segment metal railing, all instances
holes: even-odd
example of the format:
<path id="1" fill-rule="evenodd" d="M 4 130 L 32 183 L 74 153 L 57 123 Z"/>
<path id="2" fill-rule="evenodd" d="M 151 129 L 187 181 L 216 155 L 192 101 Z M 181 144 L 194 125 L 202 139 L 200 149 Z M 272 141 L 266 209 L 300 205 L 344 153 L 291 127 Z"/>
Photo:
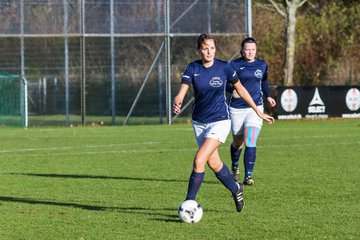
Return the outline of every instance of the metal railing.
<path id="1" fill-rule="evenodd" d="M 101 1 L 79 0 L 9 0 L 0 2 L 1 24 L 0 29 L 0 49 L 6 58 L 0 59 L 0 70 L 21 75 L 33 84 L 46 76 L 56 76 L 63 91 L 47 92 L 59 95 L 54 98 L 58 105 L 63 105 L 57 114 L 64 115 L 66 127 L 72 124 L 72 115 L 80 115 L 82 125 L 87 124 L 86 117 L 90 115 L 105 115 L 110 118 L 109 123 L 116 124 L 119 116 L 126 116 L 123 125 L 127 124 L 130 117 L 135 113 L 134 109 L 139 107 L 140 115 L 159 115 L 161 123 L 165 112 L 168 125 L 172 123 L 171 106 L 172 79 L 179 74 L 174 68 L 174 56 L 177 52 L 173 48 L 177 39 L 197 37 L 201 32 L 210 32 L 216 35 L 225 37 L 251 35 L 251 0 L 133 0 L 109 0 Z M 138 102 L 145 98 L 149 98 L 149 90 L 157 100 L 146 101 L 153 102 L 151 106 L 143 109 Z M 32 116 L 41 115 L 35 105 L 29 104 L 29 111 Z M 131 92 L 131 97 L 123 97 Z M 105 92 L 102 96 L 99 87 Z M 36 103 L 36 96 L 28 96 L 33 98 Z M 146 84 L 149 89 L 144 90 Z"/>

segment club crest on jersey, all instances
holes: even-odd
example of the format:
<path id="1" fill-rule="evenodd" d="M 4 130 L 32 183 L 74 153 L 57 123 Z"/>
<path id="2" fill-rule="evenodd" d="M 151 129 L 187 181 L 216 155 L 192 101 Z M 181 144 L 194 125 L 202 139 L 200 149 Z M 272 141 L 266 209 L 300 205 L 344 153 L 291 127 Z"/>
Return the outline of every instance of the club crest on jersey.
<path id="1" fill-rule="evenodd" d="M 261 70 L 257 69 L 254 73 L 254 75 L 258 78 L 262 78 L 263 75 Z"/>
<path id="2" fill-rule="evenodd" d="M 223 84 L 223 82 L 220 77 L 214 77 L 210 80 L 209 84 L 213 87 L 221 87 Z"/>

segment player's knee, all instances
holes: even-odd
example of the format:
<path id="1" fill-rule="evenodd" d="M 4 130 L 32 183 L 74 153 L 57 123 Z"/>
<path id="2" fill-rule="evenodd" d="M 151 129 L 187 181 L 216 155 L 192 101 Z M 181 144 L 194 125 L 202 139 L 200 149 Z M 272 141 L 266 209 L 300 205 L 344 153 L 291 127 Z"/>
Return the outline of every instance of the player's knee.
<path id="1" fill-rule="evenodd" d="M 249 138 L 248 141 L 247 140 L 245 146 L 248 147 L 256 147 L 257 143 L 257 138 Z"/>
<path id="2" fill-rule="evenodd" d="M 250 141 L 252 140 L 250 140 L 246 142 L 245 147 L 256 147 L 256 140 Z"/>
<path id="3" fill-rule="evenodd" d="M 213 172 L 217 172 L 221 170 L 219 169 L 221 169 L 223 164 L 222 163 L 221 161 L 210 161 L 209 160 L 208 165 L 212 170 Z"/>
<path id="4" fill-rule="evenodd" d="M 232 145 L 234 149 L 238 149 L 243 146 L 244 142 L 243 140 L 243 136 L 242 135 L 240 139 L 240 135 L 239 137 L 234 137 L 233 140 Z"/>
<path id="5" fill-rule="evenodd" d="M 233 141 L 232 146 L 234 149 L 239 149 L 243 144 L 238 142 L 234 142 Z"/>
<path id="6" fill-rule="evenodd" d="M 206 159 L 202 159 L 201 157 L 195 156 L 193 166 L 194 170 L 197 171 L 205 169 L 206 161 L 207 163 Z"/>

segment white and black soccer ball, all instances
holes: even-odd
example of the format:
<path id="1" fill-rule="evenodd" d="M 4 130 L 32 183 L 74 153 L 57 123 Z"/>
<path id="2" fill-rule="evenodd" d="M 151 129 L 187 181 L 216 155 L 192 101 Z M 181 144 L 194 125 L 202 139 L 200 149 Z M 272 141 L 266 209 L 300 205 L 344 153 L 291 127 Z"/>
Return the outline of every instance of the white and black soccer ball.
<path id="1" fill-rule="evenodd" d="M 180 204 L 178 208 L 178 214 L 180 218 L 181 221 L 187 223 L 195 223 L 200 221 L 203 215 L 203 210 L 200 204 L 194 200 L 186 200 Z"/>

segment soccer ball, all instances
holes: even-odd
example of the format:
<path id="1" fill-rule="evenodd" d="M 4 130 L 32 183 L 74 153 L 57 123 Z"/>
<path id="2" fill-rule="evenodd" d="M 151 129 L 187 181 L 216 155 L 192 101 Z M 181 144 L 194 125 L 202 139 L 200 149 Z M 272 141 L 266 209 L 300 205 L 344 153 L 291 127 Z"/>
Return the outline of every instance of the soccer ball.
<path id="1" fill-rule="evenodd" d="M 181 221 L 187 223 L 195 223 L 200 221 L 202 217 L 203 213 L 203 210 L 200 204 L 194 200 L 186 200 L 180 204 L 178 208 L 178 214 L 180 218 Z"/>

